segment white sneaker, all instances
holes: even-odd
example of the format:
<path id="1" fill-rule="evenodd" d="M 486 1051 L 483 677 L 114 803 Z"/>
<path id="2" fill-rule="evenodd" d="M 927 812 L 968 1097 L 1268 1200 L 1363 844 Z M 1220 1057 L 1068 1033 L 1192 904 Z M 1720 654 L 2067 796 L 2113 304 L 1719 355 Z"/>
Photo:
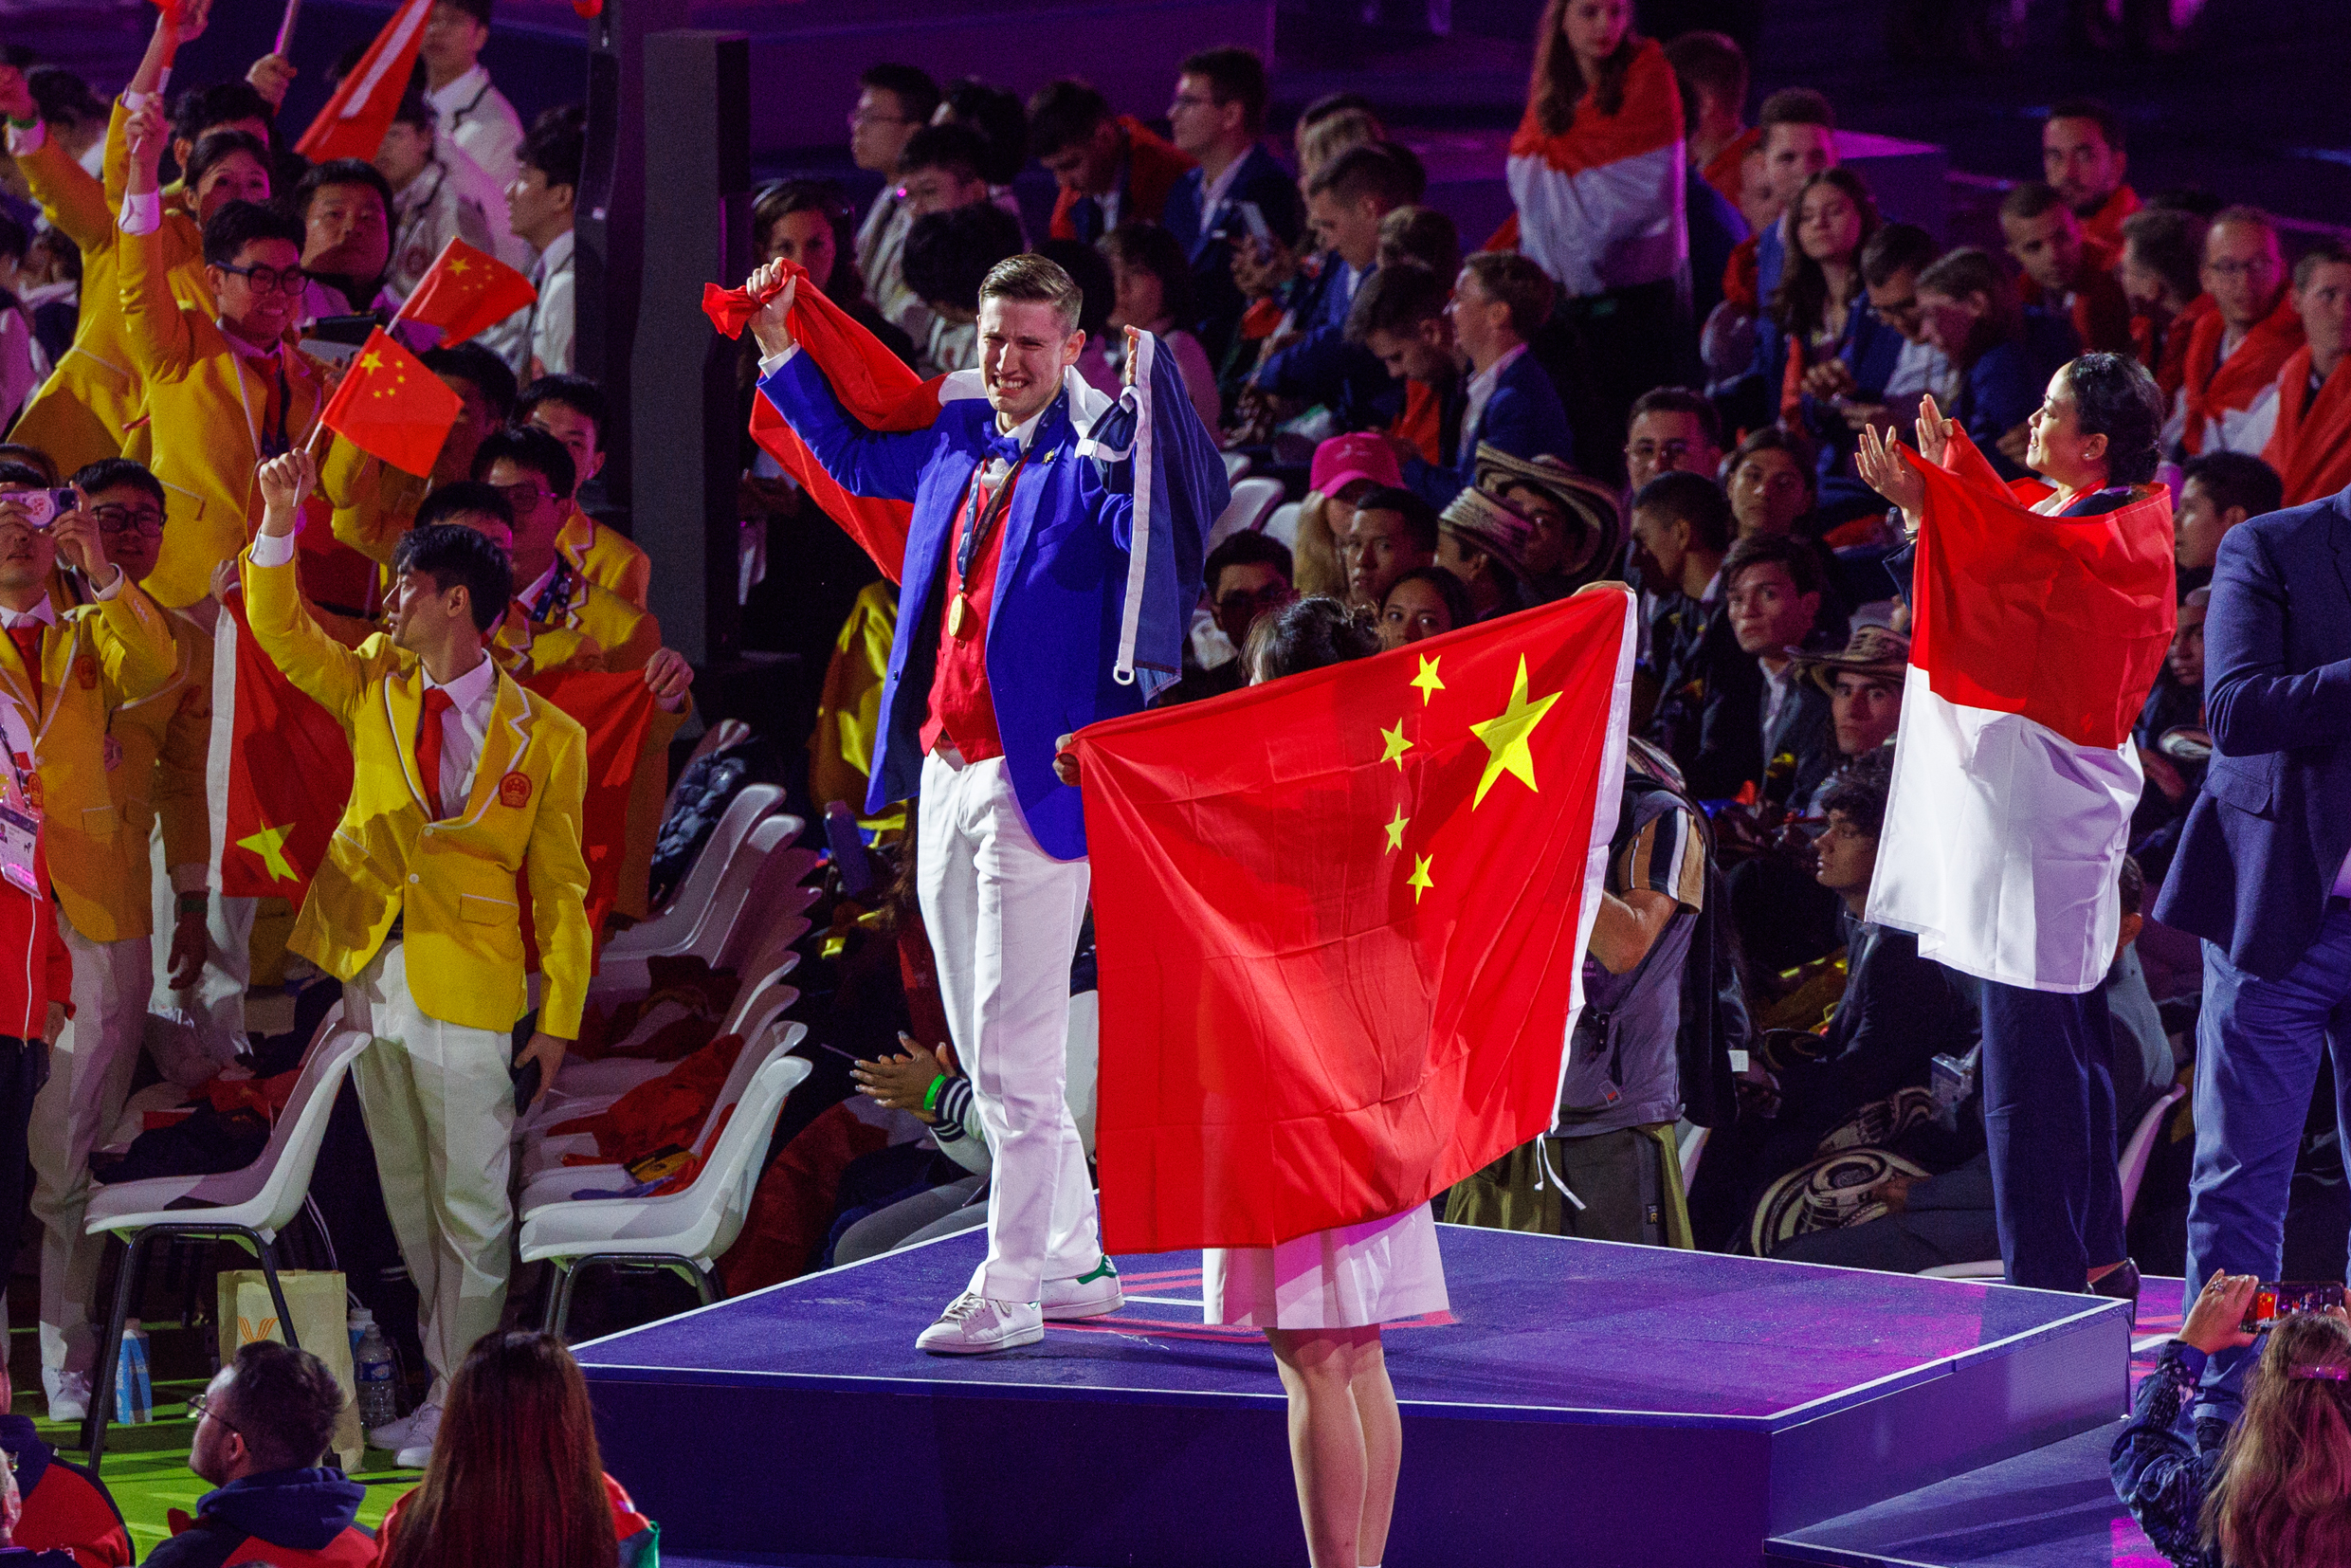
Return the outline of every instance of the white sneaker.
<path id="1" fill-rule="evenodd" d="M 1122 1288 L 1114 1264 L 1104 1253 L 1096 1268 L 1083 1275 L 1058 1280 L 1047 1279 L 1043 1284 L 1042 1314 L 1046 1321 L 1062 1322 L 1086 1319 L 1117 1311 L 1123 1305 Z"/>
<path id="2" fill-rule="evenodd" d="M 918 1336 L 918 1348 L 935 1355 L 983 1355 L 1039 1342 L 1043 1337 L 1043 1321 L 1039 1304 L 997 1302 L 967 1290 L 950 1304 L 936 1322 Z"/>
<path id="3" fill-rule="evenodd" d="M 442 1415 L 442 1406 L 428 1402 L 411 1414 L 403 1439 L 395 1453 L 394 1468 L 422 1469 L 429 1464 Z"/>
<path id="4" fill-rule="evenodd" d="M 91 1387 L 90 1374 L 84 1372 L 45 1368 L 42 1375 L 47 1408 L 47 1416 L 51 1421 L 78 1423 L 86 1419 L 89 1413 Z"/>
<path id="5" fill-rule="evenodd" d="M 368 1429 L 366 1432 L 367 1447 L 395 1452 L 409 1445 L 410 1430 L 427 1407 L 421 1406 L 405 1416 L 399 1417 L 381 1426 Z"/>

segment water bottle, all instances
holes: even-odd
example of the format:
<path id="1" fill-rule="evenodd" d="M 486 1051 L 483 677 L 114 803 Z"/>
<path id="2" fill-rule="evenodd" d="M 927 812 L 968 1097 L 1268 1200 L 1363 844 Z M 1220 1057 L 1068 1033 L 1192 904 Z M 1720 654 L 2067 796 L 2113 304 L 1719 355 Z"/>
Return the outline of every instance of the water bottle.
<path id="1" fill-rule="evenodd" d="M 154 1420 L 148 1336 L 138 1319 L 129 1319 L 125 1323 L 117 1364 L 113 1419 L 119 1423 L 145 1424 Z"/>
<path id="2" fill-rule="evenodd" d="M 371 1313 L 362 1308 L 352 1313 L 352 1323 L 358 1336 L 354 1351 L 354 1368 L 358 1412 L 363 1428 L 373 1431 L 392 1424 L 397 1417 L 397 1382 L 392 1350 Z"/>

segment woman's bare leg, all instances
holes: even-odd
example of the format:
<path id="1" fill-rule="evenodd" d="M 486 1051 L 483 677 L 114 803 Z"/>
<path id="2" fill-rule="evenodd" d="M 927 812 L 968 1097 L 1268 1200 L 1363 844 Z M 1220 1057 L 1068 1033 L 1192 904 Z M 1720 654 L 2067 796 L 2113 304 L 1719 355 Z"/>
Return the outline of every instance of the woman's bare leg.
<path id="1" fill-rule="evenodd" d="M 1314 1331 L 1269 1329 L 1265 1332 L 1274 1351 L 1288 1401 L 1288 1432 L 1295 1480 L 1312 1568 L 1361 1568 L 1358 1536 L 1366 1504 L 1366 1444 L 1352 1385 L 1362 1330 Z"/>
<path id="2" fill-rule="evenodd" d="M 1358 1566 L 1383 1563 L 1400 1466 L 1401 1449 L 1400 1416 L 1394 1393 L 1384 1364 L 1384 1351 L 1376 1325 L 1361 1332 L 1369 1337 L 1357 1344 L 1350 1386 L 1364 1441 L 1365 1481 L 1357 1550 Z"/>

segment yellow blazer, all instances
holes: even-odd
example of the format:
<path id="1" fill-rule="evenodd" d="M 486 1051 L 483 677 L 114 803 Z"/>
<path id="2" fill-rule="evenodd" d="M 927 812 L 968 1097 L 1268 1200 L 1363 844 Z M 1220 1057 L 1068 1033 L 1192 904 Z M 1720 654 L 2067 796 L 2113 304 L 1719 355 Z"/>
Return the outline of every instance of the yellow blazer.
<path id="1" fill-rule="evenodd" d="M 566 557 L 551 589 L 553 598 L 542 617 L 525 594 L 518 593 L 517 606 L 523 613 L 532 638 L 554 631 L 573 632 L 602 650 L 602 662 L 594 667 L 615 672 L 642 670 L 662 646 L 659 621 L 612 592 L 577 574 Z"/>
<path id="2" fill-rule="evenodd" d="M 162 687 L 174 672 L 174 644 L 162 611 L 135 585 L 126 583 L 113 598 L 59 611 L 58 623 L 44 635 L 38 685 L 20 659 L 13 639 L 0 635 L 0 682 L 37 724 L 33 752 L 43 800 L 45 847 L 56 897 L 76 931 L 92 941 L 114 941 L 151 935 L 147 827 L 132 825 L 117 777 L 125 763 L 121 743 L 109 735 L 110 721 L 121 707 Z"/>
<path id="3" fill-rule="evenodd" d="M 557 534 L 557 549 L 588 580 L 616 595 L 640 611 L 646 610 L 650 570 L 649 555 L 624 535 L 596 522 L 574 506 Z"/>
<path id="4" fill-rule="evenodd" d="M 517 877 L 525 879 L 545 985 L 538 1028 L 559 1038 L 576 1038 L 592 958 L 584 899 L 589 878 L 580 848 L 586 758 L 585 733 L 577 722 L 528 692 L 501 670 L 471 794 L 460 815 L 438 822 L 428 818 L 414 751 L 425 683 L 416 658 L 381 634 L 347 649 L 318 625 L 301 600 L 295 566 L 255 567 L 248 554 L 241 568 L 249 621 L 257 640 L 292 683 L 338 717 L 352 746 L 355 772 L 350 800 L 296 921 L 289 947 L 343 980 L 358 975 L 380 949 L 395 920 L 402 921 L 410 994 L 425 1014 L 460 1026 L 506 1031 L 527 1008 Z"/>
<path id="5" fill-rule="evenodd" d="M 137 893 L 150 898 L 151 857 L 143 849 L 159 816 L 167 866 L 173 875 L 175 892 L 202 890 L 210 857 L 210 830 L 207 781 L 212 706 L 212 638 L 184 614 L 167 611 L 165 616 L 175 648 L 175 672 L 154 692 L 125 703 L 114 714 L 112 732 L 119 747 L 120 762 L 114 775 L 126 830 L 142 849 L 135 857 Z"/>

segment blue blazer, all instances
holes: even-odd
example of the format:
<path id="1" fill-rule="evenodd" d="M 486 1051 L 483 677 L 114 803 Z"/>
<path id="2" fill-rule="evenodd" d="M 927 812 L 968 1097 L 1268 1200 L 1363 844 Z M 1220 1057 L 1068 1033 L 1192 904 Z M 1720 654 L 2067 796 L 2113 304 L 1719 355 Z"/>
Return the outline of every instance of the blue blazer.
<path id="1" fill-rule="evenodd" d="M 1099 720 L 1137 712 L 1144 706 L 1144 684 L 1121 685 L 1113 680 L 1133 520 L 1133 498 L 1108 489 L 1094 460 L 1080 458 L 1066 392 L 1042 416 L 1009 509 L 986 641 L 988 681 L 1009 771 L 1031 832 L 1049 854 L 1067 861 L 1086 852 L 1080 793 L 1055 778 L 1051 765 L 1057 739 Z M 918 794 L 923 756 L 919 734 L 929 714 L 954 519 L 994 430 L 993 411 L 983 398 L 950 400 L 928 429 L 904 433 L 870 432 L 844 410 L 811 356 L 798 353 L 759 384 L 829 475 L 854 495 L 914 502 L 901 588 L 901 611 L 885 677 L 867 811 Z"/>
<path id="2" fill-rule="evenodd" d="M 1253 383 L 1271 394 L 1326 405 L 1348 430 L 1387 425 L 1402 408 L 1401 383 L 1392 383 L 1384 365 L 1368 348 L 1346 340 L 1345 328 L 1354 297 L 1340 283 L 1344 264 L 1336 252 L 1325 252 L 1321 272 L 1305 285 L 1312 290 L 1309 306 L 1302 313 L 1300 338 L 1267 356 L 1252 375 Z M 1358 288 L 1372 276 L 1368 269 Z"/>
<path id="3" fill-rule="evenodd" d="M 1562 403 L 1552 378 L 1533 354 L 1527 351 L 1504 368 L 1474 428 L 1465 425 L 1449 463 L 1435 465 L 1414 455 L 1406 458 L 1402 470 L 1407 485 L 1440 510 L 1474 481 L 1474 455 L 1480 443 L 1490 444 L 1522 459 L 1549 454 L 1572 464 L 1575 447 Z"/>
<path id="4" fill-rule="evenodd" d="M 2224 946 L 2235 967 L 2268 979 L 2282 978 L 2316 937 L 2338 872 L 2351 845 L 2351 489 L 2329 498 L 2255 519 L 2229 531 L 2218 550 L 2206 625 L 2206 720 L 2215 747 L 2200 792 L 2192 803 L 2168 876 L 2153 909 L 2154 919 Z"/>
<path id="5" fill-rule="evenodd" d="M 1228 246 L 1212 238 L 1221 217 L 1237 202 L 1254 203 L 1275 237 L 1294 246 L 1304 223 L 1296 181 L 1261 143 L 1244 156 L 1218 210 L 1205 212 L 1206 172 L 1196 167 L 1186 173 L 1170 192 L 1162 222 L 1185 251 L 1193 280 L 1193 319 L 1186 323 L 1199 337 L 1212 364 L 1221 363 L 1247 305 L 1231 276 Z M 1243 228 L 1236 216 L 1227 225 L 1238 233 Z"/>

